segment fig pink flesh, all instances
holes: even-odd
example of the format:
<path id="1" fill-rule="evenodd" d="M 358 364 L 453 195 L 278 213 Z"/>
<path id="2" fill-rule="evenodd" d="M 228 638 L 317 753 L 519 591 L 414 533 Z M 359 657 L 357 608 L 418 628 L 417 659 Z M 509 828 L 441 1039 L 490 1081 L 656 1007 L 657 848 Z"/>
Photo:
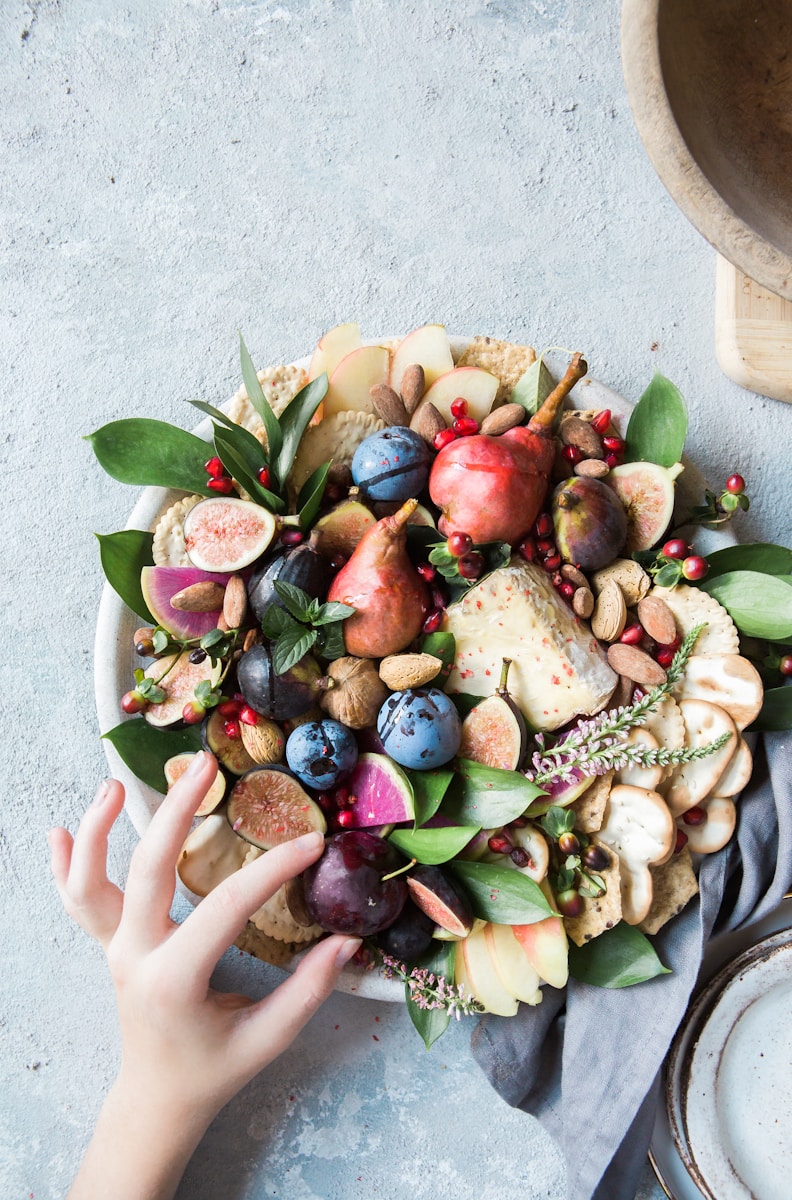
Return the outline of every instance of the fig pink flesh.
<path id="1" fill-rule="evenodd" d="M 147 566 L 141 570 L 141 590 L 152 617 L 167 630 L 182 639 L 201 637 L 217 626 L 220 610 L 207 612 L 189 612 L 172 608 L 170 598 L 185 588 L 201 582 L 215 582 L 225 585 L 230 577 L 227 573 L 211 573 L 192 567 Z"/>

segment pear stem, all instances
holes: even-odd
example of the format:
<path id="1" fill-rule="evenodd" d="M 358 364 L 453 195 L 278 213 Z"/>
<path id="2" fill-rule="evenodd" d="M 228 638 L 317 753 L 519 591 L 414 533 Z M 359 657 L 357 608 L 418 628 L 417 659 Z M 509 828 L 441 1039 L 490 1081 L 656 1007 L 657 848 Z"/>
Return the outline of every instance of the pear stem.
<path id="1" fill-rule="evenodd" d="M 530 420 L 527 427 L 531 432 L 544 436 L 550 436 L 556 415 L 565 399 L 574 386 L 587 372 L 587 364 L 580 352 L 576 352 L 567 368 L 566 373 L 546 399 L 535 415 Z"/>

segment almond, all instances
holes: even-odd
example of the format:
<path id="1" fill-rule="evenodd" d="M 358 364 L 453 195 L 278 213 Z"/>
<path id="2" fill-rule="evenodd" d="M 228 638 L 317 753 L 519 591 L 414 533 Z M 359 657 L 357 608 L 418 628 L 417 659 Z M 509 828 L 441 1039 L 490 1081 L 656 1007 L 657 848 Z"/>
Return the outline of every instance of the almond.
<path id="1" fill-rule="evenodd" d="M 201 581 L 183 589 L 172 596 L 170 602 L 171 606 L 178 611 L 197 612 L 209 612 L 222 609 L 224 601 L 225 589 L 223 585 L 212 581 Z"/>
<path id="2" fill-rule="evenodd" d="M 389 426 L 409 426 L 409 417 L 406 407 L 401 397 L 387 384 L 376 384 L 370 390 L 370 395 L 375 412 Z"/>
<path id="3" fill-rule="evenodd" d="M 247 611 L 247 595 L 245 585 L 241 576 L 233 575 L 226 586 L 223 602 L 223 616 L 231 629 L 237 629 L 243 624 Z"/>
<path id="4" fill-rule="evenodd" d="M 481 423 L 480 433 L 490 436 L 497 436 L 523 423 L 527 414 L 522 405 L 515 403 L 507 403 L 489 413 Z"/>
<path id="5" fill-rule="evenodd" d="M 617 583 L 623 594 L 628 607 L 635 607 L 638 603 L 648 592 L 651 586 L 651 578 L 635 560 L 629 559 L 616 559 L 606 567 L 599 570 L 593 574 L 591 582 L 592 589 L 596 595 L 600 592 L 607 581 L 612 580 Z"/>
<path id="6" fill-rule="evenodd" d="M 572 607 L 577 616 L 587 619 L 590 618 L 593 612 L 595 603 L 593 594 L 587 586 L 585 587 L 578 587 L 575 591 L 572 598 Z"/>
<path id="7" fill-rule="evenodd" d="M 414 687 L 421 687 L 436 678 L 442 668 L 442 661 L 431 654 L 415 653 L 417 654 L 401 654 L 388 656 L 380 662 L 379 677 L 391 690 L 401 690 Z"/>
<path id="8" fill-rule="evenodd" d="M 579 568 L 569 563 L 564 563 L 561 567 L 560 572 L 563 579 L 571 583 L 577 588 L 588 588 L 589 586 L 587 578 Z"/>
<path id="9" fill-rule="evenodd" d="M 596 458 L 582 460 L 574 466 L 574 474 L 581 477 L 598 478 L 604 478 L 609 472 L 609 468 L 604 461 Z"/>
<path id="10" fill-rule="evenodd" d="M 427 401 L 417 409 L 410 422 L 410 429 L 419 434 L 430 446 L 434 445 L 434 440 L 438 433 L 447 428 L 446 422 L 438 410 L 432 403 Z"/>
<path id="11" fill-rule="evenodd" d="M 411 416 L 416 410 L 423 396 L 425 388 L 425 372 L 421 364 L 416 363 L 407 366 L 402 376 L 401 385 L 401 399 L 408 415 Z"/>
<path id="12" fill-rule="evenodd" d="M 564 445 L 570 445 L 580 449 L 588 458 L 603 459 L 604 449 L 601 437 L 593 427 L 575 414 L 563 417 L 560 428 L 560 436 Z"/>
<path id="13" fill-rule="evenodd" d="M 659 597 L 652 595 L 647 595 L 638 602 L 637 609 L 638 619 L 648 635 L 661 645 L 670 645 L 675 641 L 677 634 L 675 619 L 673 613 L 667 604 Z"/>
<path id="14" fill-rule="evenodd" d="M 596 601 L 591 620 L 592 633 L 600 640 L 606 642 L 615 642 L 621 635 L 625 627 L 627 619 L 627 607 L 624 596 L 618 584 L 612 579 L 608 579 L 605 583 Z"/>
<path id="15" fill-rule="evenodd" d="M 613 670 L 645 688 L 654 688 L 667 681 L 666 671 L 649 655 L 637 647 L 619 643 L 610 646 L 607 653 L 608 661 Z"/>
<path id="16" fill-rule="evenodd" d="M 261 764 L 273 763 L 280 761 L 283 757 L 285 746 L 285 736 L 279 724 L 261 716 L 256 725 L 249 725 L 243 722 L 239 725 L 242 743 L 250 756 L 256 763 Z"/>

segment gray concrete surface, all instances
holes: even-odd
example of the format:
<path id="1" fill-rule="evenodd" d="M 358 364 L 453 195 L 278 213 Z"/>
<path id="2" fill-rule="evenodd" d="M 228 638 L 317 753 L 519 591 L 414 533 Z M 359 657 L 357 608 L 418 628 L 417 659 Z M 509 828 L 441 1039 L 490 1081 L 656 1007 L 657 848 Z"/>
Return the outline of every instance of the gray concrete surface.
<path id="1" fill-rule="evenodd" d="M 105 766 L 96 733 L 92 694 L 93 623 L 102 581 L 93 533 L 122 528 L 135 493 L 101 474 L 81 436 L 116 416 L 142 414 L 192 424 L 187 397 L 222 401 L 237 387 L 236 330 L 261 364 L 297 357 L 336 321 L 358 319 L 371 337 L 438 320 L 460 334 L 482 332 L 585 350 L 593 374 L 635 399 L 657 369 L 677 381 L 692 410 L 689 451 L 713 481 L 740 468 L 756 501 L 740 527 L 745 539 L 789 539 L 791 408 L 744 392 L 720 375 L 713 352 L 714 253 L 681 216 L 656 178 L 633 128 L 619 68 L 618 1 L 421 0 L 129 0 L 2 0 L 0 7 L 0 136 L 2 476 L 13 514 L 4 542 L 3 765 L 0 901 L 2 907 L 0 1193 L 7 1200 L 52 1200 L 65 1194 L 118 1058 L 112 996 L 100 951 L 65 919 L 48 878 L 44 831 L 57 820 L 74 827 Z M 467 1056 L 468 1026 L 458 1026 L 429 1056 L 420 1048 L 401 1008 L 337 996 L 297 1046 L 228 1108 L 202 1144 L 179 1194 L 184 1200 L 433 1196 L 469 1200 L 511 1195 L 561 1200 L 564 1178 L 560 1158 L 539 1125 L 499 1103 Z M 270 989 L 278 973 L 230 954 L 219 971 L 227 986 Z M 112 870 L 122 879 L 136 836 L 123 819 L 112 841 Z M 660 1197 L 647 1168 L 638 1196 Z"/>

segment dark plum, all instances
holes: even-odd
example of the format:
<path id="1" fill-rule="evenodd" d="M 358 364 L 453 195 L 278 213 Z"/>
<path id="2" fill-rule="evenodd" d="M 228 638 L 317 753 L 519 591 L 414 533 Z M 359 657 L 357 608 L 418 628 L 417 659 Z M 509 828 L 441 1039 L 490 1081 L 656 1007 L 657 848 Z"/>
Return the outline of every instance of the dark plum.
<path id="1" fill-rule="evenodd" d="M 425 914 L 411 901 L 407 900 L 406 904 L 394 922 L 379 933 L 376 939 L 378 945 L 383 952 L 399 960 L 410 962 L 422 957 L 432 946 L 435 922 Z"/>
<path id="2" fill-rule="evenodd" d="M 330 573 L 326 559 L 317 550 L 321 535 L 313 532 L 310 540 L 280 553 L 269 559 L 254 571 L 247 585 L 248 597 L 251 607 L 257 618 L 261 621 L 270 606 L 284 607 L 274 587 L 276 581 L 296 586 L 313 598 L 324 599 L 330 582 Z"/>
<path id="3" fill-rule="evenodd" d="M 378 932 L 394 922 L 400 914 L 407 899 L 407 886 L 402 875 L 384 878 L 404 866 L 404 861 L 397 851 L 383 839 L 364 831 L 354 830 L 333 835 L 327 839 L 323 856 L 303 873 L 303 888 L 306 910 L 314 921 L 327 931 L 365 937 Z"/>
<path id="4" fill-rule="evenodd" d="M 243 654 L 238 663 L 237 672 L 239 688 L 246 704 L 250 705 L 256 712 L 273 720 L 279 721 L 302 715 L 316 702 L 323 690 L 322 674 L 318 664 L 312 656 L 306 655 L 291 669 L 279 675 L 275 671 L 270 646 L 261 644 L 254 646 Z"/>

